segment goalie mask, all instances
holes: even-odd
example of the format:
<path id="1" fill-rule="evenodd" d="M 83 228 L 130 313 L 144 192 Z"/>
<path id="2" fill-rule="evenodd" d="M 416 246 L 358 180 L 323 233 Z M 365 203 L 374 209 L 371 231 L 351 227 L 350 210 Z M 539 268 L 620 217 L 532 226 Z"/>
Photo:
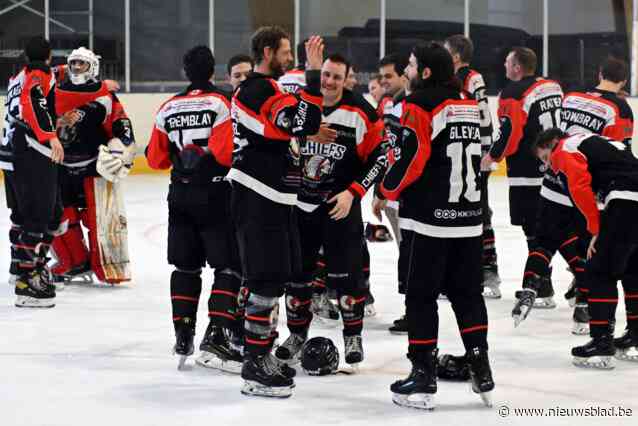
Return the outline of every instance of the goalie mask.
<path id="1" fill-rule="evenodd" d="M 80 48 L 73 50 L 67 58 L 68 71 L 71 82 L 75 85 L 79 85 L 84 84 L 90 81 L 96 80 L 99 74 L 99 57 L 90 50 L 84 47 L 80 47 Z"/>
<path id="2" fill-rule="evenodd" d="M 314 337 L 306 342 L 303 346 L 301 357 L 301 366 L 307 374 L 319 376 L 333 374 L 337 371 L 339 363 L 339 354 L 337 349 L 333 342 L 329 339 L 324 337 Z"/>

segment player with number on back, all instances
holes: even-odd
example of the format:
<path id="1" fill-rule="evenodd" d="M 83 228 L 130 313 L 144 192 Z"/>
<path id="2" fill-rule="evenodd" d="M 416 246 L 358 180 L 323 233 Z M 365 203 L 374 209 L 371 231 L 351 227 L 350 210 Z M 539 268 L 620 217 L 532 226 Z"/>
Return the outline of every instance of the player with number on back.
<path id="1" fill-rule="evenodd" d="M 481 145 L 480 130 L 480 112 L 476 101 L 464 97 L 459 80 L 455 77 L 451 56 L 444 47 L 436 43 L 415 46 L 407 70 L 413 94 L 406 99 L 401 120 L 402 129 L 398 157 L 396 149 L 389 152 L 389 168 L 381 187 L 382 195 L 391 200 L 402 199 L 399 223 L 407 244 L 401 246 L 410 252 L 400 254 L 411 259 L 406 278 L 407 287 L 408 357 L 412 363 L 412 371 L 406 379 L 395 382 L 391 387 L 394 402 L 399 405 L 424 409 L 433 409 L 437 384 L 436 377 L 438 326 L 437 299 L 441 290 L 445 289 L 454 311 L 469 363 L 473 389 L 487 404 L 491 404 L 489 394 L 494 387 L 489 364 L 487 337 L 488 321 L 485 302 L 482 296 L 482 222 L 480 168 Z"/>
<path id="2" fill-rule="evenodd" d="M 509 187 L 509 200 L 511 224 L 522 227 L 527 239 L 528 249 L 531 254 L 536 247 L 536 228 L 541 185 L 546 166 L 533 156 L 530 149 L 538 133 L 544 129 L 552 128 L 560 124 L 561 105 L 563 93 L 559 84 L 551 80 L 535 76 L 537 61 L 536 54 L 531 49 L 523 47 L 513 47 L 505 61 L 506 76 L 512 82 L 500 93 L 498 112 L 500 124 L 500 135 L 493 143 L 488 154 L 483 157 L 481 167 L 484 171 L 495 162 L 507 158 L 507 171 Z M 551 308 L 555 307 L 550 276 L 544 276 L 535 307 L 540 308 Z"/>

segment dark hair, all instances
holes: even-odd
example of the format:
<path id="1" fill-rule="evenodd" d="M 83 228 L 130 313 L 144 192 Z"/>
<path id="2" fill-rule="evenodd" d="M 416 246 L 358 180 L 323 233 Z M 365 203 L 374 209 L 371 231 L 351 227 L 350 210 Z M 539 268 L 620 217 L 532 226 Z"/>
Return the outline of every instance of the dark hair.
<path id="1" fill-rule="evenodd" d="M 532 145 L 532 152 L 535 156 L 537 150 L 540 149 L 552 148 L 554 144 L 551 142 L 555 139 L 563 139 L 569 135 L 559 128 L 550 128 L 539 133 Z"/>
<path id="2" fill-rule="evenodd" d="M 397 54 L 390 54 L 385 56 L 379 61 L 378 68 L 380 68 L 389 65 L 393 65 L 396 73 L 400 76 L 404 74 L 405 69 L 407 66 L 408 62 L 407 58 L 404 57 Z"/>
<path id="3" fill-rule="evenodd" d="M 430 76 L 423 84 L 431 87 L 432 86 L 442 86 L 454 89 L 460 91 L 462 86 L 460 81 L 455 76 L 452 58 L 449 52 L 438 42 L 419 43 L 413 48 L 412 53 L 417 60 L 417 67 L 420 78 L 425 68 L 429 68 L 431 72 Z"/>
<path id="4" fill-rule="evenodd" d="M 204 82 L 210 80 L 210 79 L 214 73 L 215 64 L 215 60 L 211 50 L 208 46 L 199 45 L 190 49 L 183 57 L 183 64 L 185 73 L 188 79 L 192 82 Z"/>
<path id="5" fill-rule="evenodd" d="M 37 36 L 30 38 L 27 42 L 24 52 L 28 62 L 44 61 L 48 60 L 51 53 L 51 46 L 48 40 L 41 36 Z"/>
<path id="6" fill-rule="evenodd" d="M 282 38 L 290 40 L 289 34 L 282 28 L 278 26 L 266 26 L 264 27 L 260 27 L 253 35 L 251 39 L 251 50 L 255 63 L 261 63 L 264 59 L 264 49 L 270 47 L 275 53 L 280 46 Z"/>
<path id="7" fill-rule="evenodd" d="M 232 67 L 238 64 L 243 63 L 249 63 L 251 66 L 251 68 L 254 68 L 254 63 L 253 59 L 249 56 L 244 54 L 238 54 L 230 58 L 227 64 L 227 71 L 230 76 L 232 68 Z"/>
<path id="8" fill-rule="evenodd" d="M 615 57 L 609 56 L 602 62 L 599 68 L 601 74 L 603 79 L 611 81 L 615 83 L 619 83 L 627 80 L 628 76 L 628 67 L 627 63 L 623 60 Z"/>
<path id="9" fill-rule="evenodd" d="M 369 81 L 375 81 L 380 82 L 381 78 L 382 77 L 378 74 L 374 74 L 370 77 Z"/>
<path id="10" fill-rule="evenodd" d="M 532 49 L 525 47 L 516 46 L 509 51 L 513 53 L 516 60 L 526 74 L 533 74 L 536 72 L 537 64 L 537 57 L 535 53 Z"/>
<path id="11" fill-rule="evenodd" d="M 305 64 L 307 59 L 307 55 L 305 46 L 306 42 L 310 39 L 306 38 L 301 43 L 297 45 L 296 51 L 297 55 L 297 60 L 298 68 L 301 69 L 305 69 Z"/>
<path id="12" fill-rule="evenodd" d="M 351 67 L 350 62 L 342 55 L 338 53 L 334 53 L 326 57 L 326 61 L 330 60 L 331 62 L 345 65 L 346 68 L 344 78 L 347 77 L 348 74 Z"/>
<path id="13" fill-rule="evenodd" d="M 460 60 L 465 63 L 470 63 L 473 57 L 473 53 L 474 49 L 472 41 L 467 37 L 461 34 L 456 34 L 458 35 L 453 35 L 445 39 L 445 43 L 447 43 L 453 54 L 457 54 L 460 56 Z"/>

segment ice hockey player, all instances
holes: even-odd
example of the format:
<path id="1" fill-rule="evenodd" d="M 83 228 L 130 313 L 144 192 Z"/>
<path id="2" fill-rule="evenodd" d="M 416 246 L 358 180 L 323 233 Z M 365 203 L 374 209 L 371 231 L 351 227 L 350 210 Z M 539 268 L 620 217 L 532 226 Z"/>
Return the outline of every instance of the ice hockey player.
<path id="1" fill-rule="evenodd" d="M 461 82 L 465 91 L 478 102 L 481 116 L 481 138 L 483 155 L 487 154 L 492 144 L 492 120 L 487 95 L 487 89 L 482 75 L 469 67 L 473 57 L 474 47 L 472 41 L 461 34 L 448 37 L 445 41 L 445 46 L 452 56 L 456 75 Z M 484 274 L 483 285 L 485 297 L 498 299 L 502 296 L 499 287 L 501 280 L 498 274 L 497 256 L 495 245 L 495 236 L 491 221 L 493 212 L 489 205 L 488 188 L 489 177 L 491 169 L 481 169 L 482 188 L 483 230 L 483 270 Z"/>
<path id="2" fill-rule="evenodd" d="M 509 188 L 509 203 L 511 223 L 516 226 L 521 226 L 527 239 L 528 250 L 530 254 L 537 248 L 536 229 L 541 185 L 546 166 L 531 154 L 530 148 L 539 131 L 559 125 L 563 92 L 559 84 L 551 80 L 535 76 L 537 61 L 536 55 L 531 49 L 523 47 L 513 47 L 505 60 L 506 77 L 512 82 L 500 93 L 498 112 L 500 123 L 500 134 L 494 141 L 488 154 L 483 157 L 480 168 L 487 171 L 494 163 L 507 157 L 507 169 Z M 554 293 L 550 276 L 544 276 L 535 306 L 537 308 L 554 308 L 556 305 L 552 297 Z"/>
<path id="3" fill-rule="evenodd" d="M 379 74 L 374 74 L 370 79 L 368 83 L 368 92 L 371 97 L 374 101 L 375 107 L 378 106 L 384 94 L 384 90 L 380 83 L 381 78 Z"/>
<path id="4" fill-rule="evenodd" d="M 92 271 L 100 282 L 115 284 L 130 280 L 130 276 L 127 243 L 123 235 L 117 253 L 109 252 L 111 244 L 106 241 L 108 214 L 102 206 L 110 205 L 110 210 L 119 208 L 118 203 L 106 203 L 107 192 L 114 193 L 120 188 L 112 183 L 106 192 L 107 181 L 116 182 L 127 176 L 131 168 L 135 153 L 135 142 L 131 123 L 116 95 L 110 92 L 105 82 L 99 80 L 99 59 L 91 50 L 81 47 L 72 51 L 67 58 L 67 69 L 56 89 L 56 113 L 58 117 L 58 134 L 65 148 L 66 158 L 60 173 L 60 185 L 64 210 L 62 219 L 66 224 L 64 231 L 55 237 L 52 246 L 57 262 L 51 269 L 55 281 L 59 283 L 81 276 L 87 281 Z M 84 238 L 81 223 L 88 229 L 88 251 Z M 123 211 L 116 212 L 118 223 L 122 222 Z"/>
<path id="5" fill-rule="evenodd" d="M 27 61 L 27 65 L 9 80 L 7 94 L 2 143 L 2 167 L 5 171 L 5 183 L 8 207 L 12 210 L 11 219 L 13 224 L 10 230 L 11 256 L 11 273 L 16 276 L 15 283 L 16 307 L 55 307 L 55 289 L 50 280 L 50 272 L 46 266 L 48 253 L 54 234 L 58 229 L 62 209 L 58 189 L 59 164 L 64 160 L 64 149 L 55 133 L 55 110 L 54 97 L 55 77 L 50 67 L 51 49 L 49 41 L 39 35 L 28 40 L 24 53 Z"/>
<path id="6" fill-rule="evenodd" d="M 351 64 L 348 71 L 348 74 L 345 81 L 344 88 L 348 90 L 353 91 L 358 83 L 357 76 L 358 71 L 357 67 L 353 64 Z"/>
<path id="7" fill-rule="evenodd" d="M 364 356 L 361 336 L 363 327 L 364 305 L 366 298 L 365 277 L 362 272 L 364 251 L 362 243 L 363 227 L 360 200 L 383 172 L 384 168 L 381 147 L 383 124 L 370 104 L 361 96 L 345 88 L 345 83 L 349 68 L 349 62 L 340 54 L 333 54 L 325 60 L 321 73 L 321 89 L 323 96 L 323 121 L 339 134 L 333 142 L 326 143 L 318 142 L 314 137 L 302 138 L 300 147 L 302 168 L 302 182 L 297 205 L 303 269 L 288 286 L 286 294 L 287 323 L 291 334 L 283 344 L 277 348 L 276 355 L 280 360 L 293 364 L 298 362 L 302 347 L 307 338 L 312 315 L 310 304 L 312 293 L 312 276 L 321 246 L 326 264 L 326 278 L 328 287 L 336 289 L 338 304 L 343 322 L 343 330 L 346 364 L 359 364 Z"/>
<path id="8" fill-rule="evenodd" d="M 538 230 L 538 247 L 528 258 L 522 292 L 526 300 L 519 300 L 514 310 L 515 318 L 520 322 L 528 315 L 538 282 L 539 277 L 544 275 L 549 269 L 549 264 L 555 252 L 559 251 L 569 265 L 575 277 L 573 292 L 575 305 L 572 334 L 589 334 L 589 318 L 587 304 L 587 291 L 584 275 L 584 263 L 590 236 L 587 231 L 583 216 L 575 209 L 564 179 L 553 173 L 551 168 L 546 171 L 541 190 L 540 223 Z M 597 134 L 621 141 L 629 146 L 633 132 L 633 114 L 627 102 L 617 95 L 627 81 L 628 67 L 624 61 L 609 56 L 602 62 L 599 71 L 600 82 L 597 87 L 588 91 L 570 92 L 563 98 L 561 128 L 569 134 L 588 133 Z"/>
<path id="9" fill-rule="evenodd" d="M 451 55 L 442 45 L 435 43 L 417 45 L 413 50 L 407 70 L 413 92 L 405 101 L 401 123 L 402 127 L 399 156 L 392 150 L 389 156 L 390 167 L 381 185 L 382 194 L 391 201 L 401 197 L 400 223 L 404 238 L 411 243 L 401 248 L 408 248 L 410 261 L 406 281 L 407 286 L 408 354 L 413 369 L 408 377 L 392 384 L 393 401 L 399 405 L 423 409 L 434 409 L 434 395 L 437 391 L 437 353 L 438 325 L 437 298 L 444 287 L 455 314 L 467 356 L 473 389 L 489 405 L 491 392 L 494 386 L 488 359 L 487 329 L 488 323 L 486 307 L 481 292 L 482 272 L 482 240 L 481 181 L 478 175 L 481 151 L 480 126 L 480 111 L 475 100 L 465 98 L 460 82 L 455 78 Z"/>
<path id="10" fill-rule="evenodd" d="M 582 133 L 571 136 L 558 129 L 550 129 L 540 134 L 533 148 L 537 156 L 557 174 L 565 178 L 573 203 L 586 218 L 588 231 L 593 235 L 587 252 L 586 279 L 590 317 L 590 335 L 593 339 L 585 345 L 572 348 L 573 363 L 578 366 L 606 369 L 613 368 L 612 356 L 619 350 L 618 357 L 628 359 L 627 354 L 633 354 L 635 362 L 638 346 L 638 227 L 634 226 L 635 218 L 638 213 L 638 162 L 626 144 L 596 135 Z M 615 313 L 618 300 L 617 281 L 622 278 L 623 282 L 628 321 L 626 334 L 614 342 L 612 325 L 615 321 Z M 602 213 L 598 210 L 596 194 L 605 207 Z"/>
<path id="11" fill-rule="evenodd" d="M 294 370 L 280 364 L 271 353 L 276 334 L 279 298 L 283 295 L 285 285 L 301 267 L 298 229 L 295 210 L 300 182 L 299 148 L 291 143 L 291 139 L 316 134 L 321 124 L 322 98 L 320 83 L 320 71 L 323 61 L 323 40 L 317 36 L 312 36 L 305 45 L 307 54 L 306 86 L 295 95 L 284 93 L 276 81 L 292 62 L 290 36 L 279 27 L 270 26 L 258 29 L 252 38 L 251 47 L 256 69 L 239 87 L 233 96 L 231 110 L 234 134 L 233 162 L 227 178 L 232 181 L 231 200 L 231 212 L 235 223 L 244 283 L 249 293 L 246 301 L 244 329 L 244 359 L 241 375 L 244 380 L 243 394 L 270 397 L 288 397 L 292 394 Z"/>
<path id="12" fill-rule="evenodd" d="M 232 143 L 232 125 L 230 115 L 230 103 L 227 95 L 212 84 L 215 62 L 211 50 L 205 46 L 195 46 L 183 56 L 184 72 L 191 83 L 185 90 L 166 101 L 159 109 L 146 154 L 149 165 L 156 169 L 171 169 L 171 180 L 168 197 L 169 224 L 168 237 L 168 262 L 175 267 L 170 279 L 173 324 L 176 336 L 174 351 L 180 358 L 179 368 L 183 367 L 186 357 L 193 354 L 198 302 L 202 288 L 202 268 L 207 263 L 214 270 L 214 279 L 208 303 L 209 324 L 200 346 L 201 354 L 197 362 L 204 366 L 239 373 L 241 366 L 241 319 L 237 304 L 241 282 L 239 259 L 230 211 L 230 184 L 224 179 L 231 165 Z"/>
<path id="13" fill-rule="evenodd" d="M 254 63 L 250 56 L 243 54 L 239 54 L 234 56 L 228 61 L 227 68 L 229 85 L 230 84 L 234 93 L 235 91 L 242 81 L 244 81 L 253 69 Z"/>
<path id="14" fill-rule="evenodd" d="M 406 86 L 407 80 L 404 74 L 407 64 L 407 60 L 396 54 L 390 54 L 381 59 L 379 63 L 379 73 L 384 94 L 377 108 L 377 112 L 383 119 L 385 128 L 384 149 L 386 153 L 395 148 L 400 136 L 401 127 L 400 122 L 404 100 L 406 96 Z M 372 207 L 373 214 L 381 221 L 381 212 L 384 212 L 392 228 L 397 246 L 400 250 L 402 240 L 398 220 L 398 214 L 399 202 L 385 200 L 377 189 L 373 198 Z M 393 334 L 408 334 L 408 322 L 404 314 L 389 327 L 389 331 Z M 406 259 L 399 258 L 398 269 L 398 293 L 405 295 L 404 274 Z"/>

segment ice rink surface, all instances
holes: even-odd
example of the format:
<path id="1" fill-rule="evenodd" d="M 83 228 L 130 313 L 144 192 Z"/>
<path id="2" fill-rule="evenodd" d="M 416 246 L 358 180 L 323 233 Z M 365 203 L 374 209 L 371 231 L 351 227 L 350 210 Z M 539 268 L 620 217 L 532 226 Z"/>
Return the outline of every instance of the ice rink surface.
<path id="1" fill-rule="evenodd" d="M 478 397 L 469 390 L 469 384 L 439 381 L 436 411 L 425 412 L 397 407 L 391 402 L 390 383 L 408 374 L 407 337 L 390 335 L 386 327 L 402 313 L 403 302 L 396 290 L 396 268 L 397 250 L 394 242 L 371 244 L 371 283 L 378 314 L 364 323 L 365 360 L 359 374 L 350 376 L 310 377 L 301 372 L 297 375 L 294 395 L 288 400 L 257 399 L 240 395 L 241 378 L 194 366 L 193 356 L 186 371 L 177 371 L 177 359 L 170 354 L 174 339 L 170 308 L 169 280 L 172 269 L 166 262 L 167 207 L 165 201 L 168 183 L 167 176 L 133 176 L 125 183 L 133 282 L 124 286 L 108 287 L 72 285 L 58 293 L 56 308 L 39 310 L 14 308 L 13 288 L 7 285 L 9 264 L 8 215 L 2 191 L 0 217 L 0 426 L 83 425 L 243 426 L 328 425 L 462 425 L 466 426 L 516 424 L 638 424 L 638 364 L 617 361 L 613 371 L 583 370 L 571 365 L 570 348 L 588 339 L 571 335 L 571 310 L 562 296 L 571 278 L 561 258 L 554 261 L 554 280 L 559 308 L 545 311 L 537 310 L 516 330 L 510 317 L 515 289 L 519 288 L 527 250 L 521 229 L 510 226 L 507 205 L 507 184 L 504 178 L 493 178 L 490 187 L 503 294 L 502 300 L 488 300 L 490 357 L 496 385 L 493 408 L 485 408 Z M 440 351 L 461 354 L 462 346 L 449 302 L 441 301 L 439 310 L 441 316 Z M 206 304 L 213 272 L 205 270 L 196 340 L 197 346 L 207 325 Z M 567 409 L 588 409 L 590 415 L 620 407 L 633 410 L 633 417 L 581 417 Z M 314 323 L 310 334 L 328 336 L 344 351 L 340 328 Z M 564 416 L 543 417 L 520 414 L 516 409 L 565 409 Z M 617 311 L 617 336 L 625 326 L 623 302 Z M 279 330 L 284 340 L 288 333 L 281 317 Z M 370 219 L 368 198 L 364 202 L 365 218 Z"/>

